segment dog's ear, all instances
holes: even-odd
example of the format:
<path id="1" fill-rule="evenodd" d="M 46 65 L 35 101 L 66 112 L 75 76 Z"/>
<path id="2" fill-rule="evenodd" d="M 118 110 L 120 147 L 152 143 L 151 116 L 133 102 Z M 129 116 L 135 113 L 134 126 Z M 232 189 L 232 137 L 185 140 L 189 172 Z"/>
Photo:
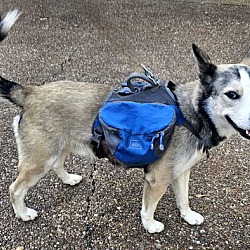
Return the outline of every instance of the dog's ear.
<path id="1" fill-rule="evenodd" d="M 250 47 L 249 47 L 242 62 L 242 64 L 246 64 L 246 65 L 250 66 Z"/>
<path id="2" fill-rule="evenodd" d="M 211 79 L 212 79 L 217 68 L 217 66 L 212 63 L 210 57 L 207 55 L 199 48 L 194 44 L 192 44 L 192 47 L 194 55 L 196 59 L 199 71 L 199 76 L 203 84 L 204 83 L 209 83 Z"/>

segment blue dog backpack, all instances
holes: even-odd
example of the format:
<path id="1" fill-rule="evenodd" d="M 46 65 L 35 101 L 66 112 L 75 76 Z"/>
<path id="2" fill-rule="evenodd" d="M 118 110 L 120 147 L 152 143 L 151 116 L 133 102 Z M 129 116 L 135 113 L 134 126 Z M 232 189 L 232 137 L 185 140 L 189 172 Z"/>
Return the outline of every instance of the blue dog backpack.
<path id="1" fill-rule="evenodd" d="M 127 81 L 121 84 L 121 88 L 113 91 L 109 94 L 105 102 L 93 124 L 91 142 L 96 148 L 100 147 L 101 140 L 105 140 L 111 154 L 120 162 L 130 167 L 137 167 L 141 168 L 145 167 L 161 158 L 167 149 L 176 125 L 184 125 L 186 122 L 179 108 L 176 100 L 173 94 L 169 88 L 169 84 L 174 84 L 171 82 L 162 82 L 154 77 L 149 69 L 144 66 L 144 74 L 138 73 L 133 73 L 128 77 Z"/>

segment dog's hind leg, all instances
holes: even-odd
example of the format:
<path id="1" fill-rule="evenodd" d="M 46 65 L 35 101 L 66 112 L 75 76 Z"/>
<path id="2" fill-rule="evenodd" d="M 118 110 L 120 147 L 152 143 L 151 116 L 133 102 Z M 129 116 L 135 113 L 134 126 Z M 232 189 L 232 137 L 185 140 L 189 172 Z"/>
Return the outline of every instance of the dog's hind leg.
<path id="1" fill-rule="evenodd" d="M 200 214 L 191 210 L 189 206 L 188 189 L 189 180 L 190 174 L 190 170 L 188 170 L 183 173 L 177 178 L 173 181 L 173 187 L 176 198 L 176 202 L 182 218 L 191 225 L 199 225 L 203 223 L 204 219 Z"/>
<path id="2" fill-rule="evenodd" d="M 37 216 L 37 211 L 33 209 L 26 207 L 24 200 L 26 194 L 29 188 L 30 188 L 36 184 L 47 172 L 43 167 L 39 168 L 36 166 L 33 167 L 32 165 L 26 165 L 25 161 L 21 160 L 23 161 L 19 161 L 19 165 L 18 166 L 19 170 L 19 174 L 17 178 L 14 183 L 12 183 L 9 189 L 10 191 L 10 195 L 13 208 L 16 215 L 16 216 L 24 221 L 34 220 Z"/>
<path id="3" fill-rule="evenodd" d="M 19 172 L 18 176 L 15 181 L 11 184 L 9 189 L 10 193 L 11 202 L 16 216 L 24 221 L 34 220 L 37 216 L 37 211 L 30 208 L 26 207 L 24 200 L 29 188 L 35 185 L 49 170 L 45 166 L 45 159 L 43 159 L 42 154 L 38 153 L 39 157 L 36 157 L 33 155 L 35 151 L 33 150 L 31 151 L 27 150 L 27 143 L 24 147 L 24 143 L 19 133 L 19 125 L 21 117 L 20 114 L 14 118 L 13 124 L 14 132 L 17 144 L 18 150 L 18 156 L 19 160 L 18 167 Z M 31 149 L 36 148 L 37 144 L 33 144 L 35 145 L 31 145 Z M 37 158 L 41 159 L 38 163 L 35 159 Z M 41 144 L 39 140 L 36 143 Z"/>
<path id="4" fill-rule="evenodd" d="M 75 174 L 70 174 L 64 169 L 64 165 L 65 159 L 67 155 L 65 152 L 62 152 L 60 156 L 56 159 L 55 158 L 53 164 L 52 168 L 57 175 L 63 182 L 64 183 L 72 186 L 77 184 L 81 182 L 82 180 L 82 176 Z"/>
<path id="5" fill-rule="evenodd" d="M 164 227 L 164 224 L 154 219 L 154 213 L 156 209 L 158 203 L 161 198 L 167 190 L 168 186 L 170 183 L 170 175 L 167 173 L 160 171 L 156 171 L 156 169 L 151 169 L 145 176 L 145 180 L 144 184 L 143 197 L 141 215 L 142 223 L 145 229 L 150 233 L 154 233 L 163 231 Z M 159 166 L 154 166 L 157 167 Z"/>

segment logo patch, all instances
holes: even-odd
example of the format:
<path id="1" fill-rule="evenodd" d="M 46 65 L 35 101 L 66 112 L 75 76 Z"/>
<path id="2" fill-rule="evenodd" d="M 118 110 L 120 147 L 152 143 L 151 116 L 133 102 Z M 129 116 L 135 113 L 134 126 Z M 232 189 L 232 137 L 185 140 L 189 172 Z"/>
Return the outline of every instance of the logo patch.
<path id="1" fill-rule="evenodd" d="M 129 146 L 131 148 L 138 149 L 142 149 L 142 146 L 140 141 L 136 140 L 131 140 Z"/>

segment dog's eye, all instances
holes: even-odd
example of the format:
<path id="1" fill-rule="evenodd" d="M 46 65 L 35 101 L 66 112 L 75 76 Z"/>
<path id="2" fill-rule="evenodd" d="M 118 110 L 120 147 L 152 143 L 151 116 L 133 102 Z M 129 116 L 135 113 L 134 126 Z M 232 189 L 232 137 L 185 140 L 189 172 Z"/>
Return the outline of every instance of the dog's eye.
<path id="1" fill-rule="evenodd" d="M 230 92 L 225 93 L 226 96 L 231 99 L 236 100 L 234 99 L 239 99 L 240 97 L 240 95 L 233 91 L 228 91 Z"/>

